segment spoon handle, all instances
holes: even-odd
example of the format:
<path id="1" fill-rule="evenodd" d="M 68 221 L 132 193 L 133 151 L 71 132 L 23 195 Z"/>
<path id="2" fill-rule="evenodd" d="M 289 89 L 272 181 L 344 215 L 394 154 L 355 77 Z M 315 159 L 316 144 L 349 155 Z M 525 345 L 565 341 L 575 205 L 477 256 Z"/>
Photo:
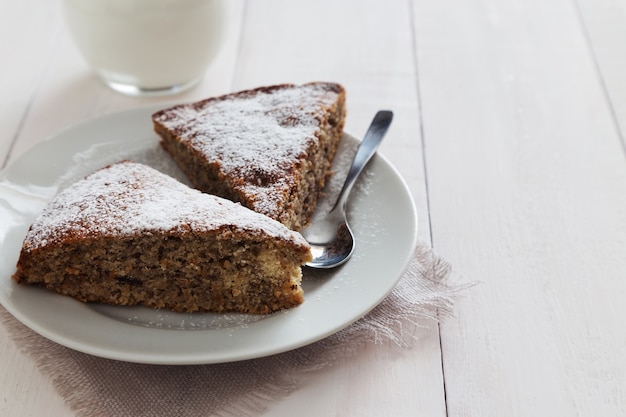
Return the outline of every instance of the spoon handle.
<path id="1" fill-rule="evenodd" d="M 390 125 L 393 118 L 393 111 L 381 110 L 377 112 L 371 123 L 356 153 L 342 189 L 333 209 L 338 208 L 344 209 L 350 193 L 355 182 L 371 158 L 375 153 L 386 133 Z"/>

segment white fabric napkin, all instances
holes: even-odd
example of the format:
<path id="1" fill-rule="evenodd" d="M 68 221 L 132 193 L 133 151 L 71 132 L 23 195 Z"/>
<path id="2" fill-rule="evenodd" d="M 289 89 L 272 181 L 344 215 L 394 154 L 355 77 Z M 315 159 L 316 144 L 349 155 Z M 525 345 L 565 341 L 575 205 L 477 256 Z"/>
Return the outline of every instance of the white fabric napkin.
<path id="1" fill-rule="evenodd" d="M 99 358 L 71 350 L 41 337 L 17 321 L 4 309 L 0 307 L 0 317 L 18 347 L 36 362 L 42 374 L 50 378 L 55 388 L 77 415 L 82 417 L 105 416 L 242 416 L 257 415 L 265 410 L 275 401 L 298 389 L 307 373 L 340 363 L 370 343 L 394 342 L 399 348 L 408 348 L 417 343 L 414 330 L 424 319 L 439 320 L 452 314 L 453 297 L 470 285 L 452 277 L 450 266 L 442 259 L 434 255 L 428 246 L 420 244 L 408 270 L 389 296 L 365 317 L 339 332 L 323 340 L 296 350 L 264 358 L 239 362 L 213 365 L 172 366 L 136 364 Z"/>

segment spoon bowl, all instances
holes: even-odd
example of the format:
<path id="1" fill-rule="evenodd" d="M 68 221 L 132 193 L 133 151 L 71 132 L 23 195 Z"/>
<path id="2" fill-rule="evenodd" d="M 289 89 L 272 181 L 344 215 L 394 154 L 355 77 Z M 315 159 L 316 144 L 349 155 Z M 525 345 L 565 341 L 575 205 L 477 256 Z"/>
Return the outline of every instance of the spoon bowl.
<path id="1" fill-rule="evenodd" d="M 355 238 L 348 224 L 345 208 L 349 195 L 356 180 L 378 148 L 388 129 L 393 118 L 393 112 L 381 109 L 375 116 L 370 125 L 366 134 L 358 148 L 343 186 L 335 204 L 326 216 L 305 229 L 301 233 L 311 246 L 313 260 L 305 265 L 311 268 L 328 269 L 343 265 L 352 255 L 355 248 Z"/>

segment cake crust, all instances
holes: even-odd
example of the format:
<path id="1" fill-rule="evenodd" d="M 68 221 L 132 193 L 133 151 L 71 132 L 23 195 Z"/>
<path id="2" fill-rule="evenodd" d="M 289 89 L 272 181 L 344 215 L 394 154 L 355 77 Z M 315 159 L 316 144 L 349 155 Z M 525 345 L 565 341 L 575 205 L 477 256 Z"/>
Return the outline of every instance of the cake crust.
<path id="1" fill-rule="evenodd" d="M 299 234 L 288 229 L 280 223 L 233 202 L 192 189 L 170 177 L 142 164 L 125 161 L 104 168 L 73 184 L 54 198 L 32 224 L 24 241 L 13 279 L 18 283 L 41 286 L 82 301 L 130 305 L 141 305 L 187 312 L 200 311 L 264 314 L 299 305 L 303 301 L 300 266 L 311 258 L 309 245 Z"/>
<path id="2" fill-rule="evenodd" d="M 293 230 L 300 230 L 308 225 L 322 190 L 331 174 L 330 170 L 345 123 L 345 89 L 340 85 L 335 83 L 316 82 L 301 85 L 283 84 L 256 88 L 168 108 L 155 113 L 152 117 L 155 130 L 161 138 L 161 143 L 197 189 L 241 203 L 249 208 L 277 220 Z"/>

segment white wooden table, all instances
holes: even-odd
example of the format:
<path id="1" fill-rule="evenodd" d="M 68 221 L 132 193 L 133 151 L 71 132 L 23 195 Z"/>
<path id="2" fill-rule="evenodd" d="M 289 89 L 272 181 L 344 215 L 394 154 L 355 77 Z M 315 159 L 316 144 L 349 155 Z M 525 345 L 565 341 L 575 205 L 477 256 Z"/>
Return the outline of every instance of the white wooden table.
<path id="1" fill-rule="evenodd" d="M 342 365 L 317 374 L 306 385 L 270 409 L 267 416 L 328 416 L 626 416 L 626 159 L 626 0 L 384 0 L 249 0 L 231 0 L 231 22 L 227 44 L 199 87 L 175 99 L 185 101 L 273 83 L 327 80 L 340 82 L 348 89 L 348 131 L 361 134 L 376 110 L 388 107 L 396 112 L 394 124 L 381 150 L 407 180 L 419 210 L 421 240 L 432 244 L 465 278 L 482 282 L 456 301 L 455 317 L 438 324 L 426 323 L 416 347 L 392 355 L 387 345 L 373 346 Z M 57 0 L 0 0 L 0 161 L 4 167 L 30 147 L 74 123 L 112 112 L 173 99 L 130 99 L 108 90 L 94 77 L 67 36 Z M 0 325 L 0 416 L 69 416 L 74 415 L 29 358 L 22 354 Z"/>

